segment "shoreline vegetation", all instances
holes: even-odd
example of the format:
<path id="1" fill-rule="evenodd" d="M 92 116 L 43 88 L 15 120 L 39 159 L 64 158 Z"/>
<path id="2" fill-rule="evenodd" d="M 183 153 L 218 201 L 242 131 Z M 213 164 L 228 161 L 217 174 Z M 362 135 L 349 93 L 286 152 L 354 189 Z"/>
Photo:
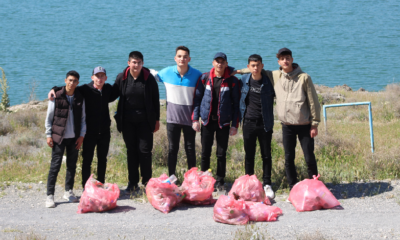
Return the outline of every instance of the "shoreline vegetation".
<path id="1" fill-rule="evenodd" d="M 400 84 L 390 84 L 381 92 L 352 91 L 347 85 L 337 86 L 332 88 L 320 85 L 315 85 L 321 104 L 347 103 L 371 101 L 372 109 L 375 144 L 375 153 L 371 154 L 367 106 L 357 106 L 334 108 L 327 110 L 329 128 L 325 134 L 322 112 L 318 135 L 315 139 L 315 153 L 322 182 L 335 184 L 346 182 L 392 179 L 398 179 L 400 174 L 400 120 Z M 30 103 L 12 106 L 8 108 L 9 112 L 0 112 L 0 185 L 10 182 L 46 182 L 51 158 L 51 149 L 47 146 L 44 125 L 47 108 L 47 101 L 31 101 Z M 106 182 L 116 183 L 121 187 L 128 183 L 127 175 L 126 149 L 122 136 L 116 129 L 115 122 L 112 117 L 111 138 L 106 176 Z M 288 192 L 288 188 L 284 166 L 284 153 L 282 145 L 281 126 L 275 117 L 274 131 L 272 145 L 272 175 L 273 189 L 279 193 Z M 167 173 L 168 143 L 166 128 L 166 107 L 165 100 L 160 100 L 161 108 L 160 130 L 154 134 L 153 161 L 153 177 L 158 177 L 163 173 Z M 230 138 L 227 154 L 227 165 L 226 182 L 233 183 L 235 179 L 244 174 L 244 154 L 242 132 L 241 126 L 237 135 Z M 299 181 L 307 177 L 307 169 L 301 148 L 297 143 L 295 160 Z M 187 170 L 186 159 L 183 143 L 183 137 L 181 137 L 176 176 L 182 183 L 184 174 Z M 260 150 L 257 146 L 255 169 L 256 176 L 261 180 L 262 174 L 262 164 Z M 75 189 L 81 188 L 81 172 L 82 158 L 80 153 L 78 161 L 75 179 Z M 196 134 L 196 152 L 197 166 L 200 167 L 201 151 L 200 134 Z M 65 180 L 65 164 L 63 164 L 56 183 L 63 185 Z M 210 165 L 215 175 L 216 168 L 215 143 Z M 117 101 L 110 103 L 110 115 L 113 116 L 117 106 Z M 95 155 L 92 166 L 92 172 L 96 175 L 97 158 Z"/>

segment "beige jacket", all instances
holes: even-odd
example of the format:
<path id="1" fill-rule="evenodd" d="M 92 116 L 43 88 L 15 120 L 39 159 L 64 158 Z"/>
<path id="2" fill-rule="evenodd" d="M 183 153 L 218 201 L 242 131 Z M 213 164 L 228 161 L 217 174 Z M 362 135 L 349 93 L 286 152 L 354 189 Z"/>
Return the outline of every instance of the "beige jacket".
<path id="1" fill-rule="evenodd" d="M 290 73 L 285 73 L 280 70 L 273 71 L 263 70 L 271 80 L 274 86 L 276 97 L 276 107 L 278 118 L 283 124 L 290 125 L 306 125 L 311 123 L 314 126 L 318 126 L 320 119 L 320 114 L 321 108 L 319 103 L 317 94 L 310 76 L 302 71 L 299 65 L 293 62 L 294 70 Z M 241 69 L 241 73 L 249 73 L 249 69 Z"/>

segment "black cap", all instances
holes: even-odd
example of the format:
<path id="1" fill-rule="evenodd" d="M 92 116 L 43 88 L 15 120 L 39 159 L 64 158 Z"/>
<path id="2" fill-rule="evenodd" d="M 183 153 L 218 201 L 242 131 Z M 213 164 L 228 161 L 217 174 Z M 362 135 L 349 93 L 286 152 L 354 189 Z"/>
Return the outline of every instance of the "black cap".
<path id="1" fill-rule="evenodd" d="M 227 57 L 224 53 L 220 52 L 219 52 L 215 54 L 214 59 L 214 60 L 218 58 L 221 58 L 225 60 L 226 61 L 227 61 Z"/>
<path id="2" fill-rule="evenodd" d="M 280 55 L 284 53 L 289 53 L 291 57 L 292 55 L 292 51 L 290 49 L 286 48 L 281 48 L 280 50 L 279 48 L 278 55 Z"/>

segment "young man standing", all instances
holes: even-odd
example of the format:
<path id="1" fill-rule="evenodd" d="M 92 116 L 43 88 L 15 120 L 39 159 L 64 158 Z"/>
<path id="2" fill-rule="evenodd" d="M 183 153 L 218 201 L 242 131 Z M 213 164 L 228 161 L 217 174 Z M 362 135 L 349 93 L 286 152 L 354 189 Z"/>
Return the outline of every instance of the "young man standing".
<path id="1" fill-rule="evenodd" d="M 262 74 L 263 65 L 261 56 L 254 54 L 248 58 L 248 63 L 247 67 L 251 72 L 243 75 L 241 79 L 242 83 L 242 87 L 240 103 L 240 109 L 243 122 L 243 134 L 245 154 L 245 173 L 249 175 L 254 175 L 254 165 L 257 139 L 259 142 L 263 164 L 263 184 L 266 195 L 272 200 L 274 197 L 274 193 L 271 187 L 271 169 L 272 165 L 271 152 L 271 143 L 274 123 L 273 108 L 274 98 L 275 94 L 273 85 L 270 79 L 266 74 Z"/>
<path id="2" fill-rule="evenodd" d="M 177 65 L 168 67 L 158 72 L 157 77 L 159 81 L 164 83 L 166 91 L 167 103 L 167 132 L 169 144 L 168 165 L 169 175 L 175 174 L 181 133 L 183 130 L 185 148 L 187 159 L 188 169 L 196 166 L 195 143 L 195 137 L 196 133 L 192 128 L 191 116 L 193 103 L 194 91 L 198 80 L 202 73 L 189 65 L 190 59 L 190 52 L 188 48 L 184 46 L 178 46 L 176 49 L 175 61 Z"/>
<path id="3" fill-rule="evenodd" d="M 278 117 L 282 125 L 283 144 L 285 152 L 285 165 L 286 173 L 290 189 L 298 182 L 294 161 L 295 157 L 296 138 L 298 137 L 302 148 L 307 165 L 309 178 L 312 179 L 312 176 L 318 174 L 317 166 L 314 153 L 314 139 L 318 134 L 318 125 L 320 121 L 320 105 L 318 101 L 318 97 L 314 86 L 310 76 L 302 71 L 299 65 L 293 62 L 292 51 L 287 48 L 282 48 L 277 52 L 278 63 L 281 69 L 274 71 L 264 71 L 269 78 L 273 79 L 276 98 L 276 106 Z M 250 70 L 242 69 L 237 73 L 245 73 Z"/>
<path id="4" fill-rule="evenodd" d="M 51 208 L 55 207 L 54 198 L 54 194 L 57 177 L 59 171 L 62 163 L 63 154 L 65 149 L 67 154 L 66 163 L 67 169 L 66 169 L 65 192 L 63 198 L 71 202 L 79 202 L 72 190 L 74 185 L 74 181 L 78 152 L 84 139 L 86 131 L 85 112 L 85 102 L 81 94 L 74 90 L 79 83 L 79 74 L 75 71 L 70 71 L 66 74 L 65 87 L 55 93 L 56 97 L 54 101 L 49 101 L 46 119 L 45 123 L 48 146 L 52 148 L 52 155 L 47 184 L 47 192 L 46 207 Z"/>
<path id="5" fill-rule="evenodd" d="M 77 87 L 75 91 L 79 91 L 85 100 L 86 110 L 86 116 L 87 130 L 82 147 L 82 187 L 84 188 L 87 181 L 91 174 L 91 166 L 93 159 L 95 148 L 97 145 L 97 157 L 98 161 L 97 168 L 97 180 L 103 183 L 105 182 L 105 176 L 107 164 L 107 156 L 109 148 L 110 138 L 110 131 L 111 121 L 109 111 L 109 103 L 114 101 L 117 97 L 113 92 L 111 84 L 105 84 L 106 79 L 107 81 L 106 69 L 100 66 L 97 67 L 92 70 L 92 82 Z M 54 95 L 54 91 L 61 90 L 55 86 L 49 94 L 49 99 L 53 100 L 52 95 Z"/>
<path id="6" fill-rule="evenodd" d="M 142 53 L 138 51 L 134 51 L 129 54 L 128 65 L 123 72 L 118 75 L 113 86 L 113 90 L 120 98 L 118 104 L 118 109 L 115 117 L 118 131 L 122 132 L 127 150 L 128 175 L 129 181 L 125 193 L 129 194 L 138 189 L 139 175 L 139 166 L 142 179 L 142 184 L 145 186 L 152 176 L 152 161 L 153 133 L 159 130 L 159 126 L 160 110 L 158 85 L 154 77 L 150 73 L 149 69 L 143 67 L 144 61 Z"/>
<path id="7" fill-rule="evenodd" d="M 193 105 L 192 126 L 195 131 L 200 132 L 200 128 L 199 117 L 202 121 L 201 132 L 202 151 L 201 168 L 202 171 L 207 171 L 210 166 L 210 159 L 212 147 L 214 140 L 214 135 L 216 135 L 217 149 L 216 153 L 217 159 L 216 189 L 221 189 L 224 185 L 224 180 L 226 172 L 226 153 L 228 146 L 229 135 L 233 136 L 237 133 L 237 129 L 240 121 L 240 111 L 239 107 L 240 93 L 240 86 L 237 78 L 231 75 L 233 68 L 228 67 L 227 57 L 223 52 L 219 52 L 214 56 L 213 63 L 213 68 L 208 72 L 203 74 L 199 80 L 196 87 L 195 96 Z"/>

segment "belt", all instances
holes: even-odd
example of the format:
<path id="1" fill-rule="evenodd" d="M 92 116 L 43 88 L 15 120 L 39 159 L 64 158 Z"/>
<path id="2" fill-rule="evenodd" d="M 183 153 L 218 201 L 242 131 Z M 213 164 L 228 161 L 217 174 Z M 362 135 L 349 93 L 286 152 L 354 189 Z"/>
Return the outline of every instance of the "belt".
<path id="1" fill-rule="evenodd" d="M 263 119 L 246 119 L 245 117 L 244 121 L 247 122 L 253 122 L 257 124 L 264 124 Z"/>

